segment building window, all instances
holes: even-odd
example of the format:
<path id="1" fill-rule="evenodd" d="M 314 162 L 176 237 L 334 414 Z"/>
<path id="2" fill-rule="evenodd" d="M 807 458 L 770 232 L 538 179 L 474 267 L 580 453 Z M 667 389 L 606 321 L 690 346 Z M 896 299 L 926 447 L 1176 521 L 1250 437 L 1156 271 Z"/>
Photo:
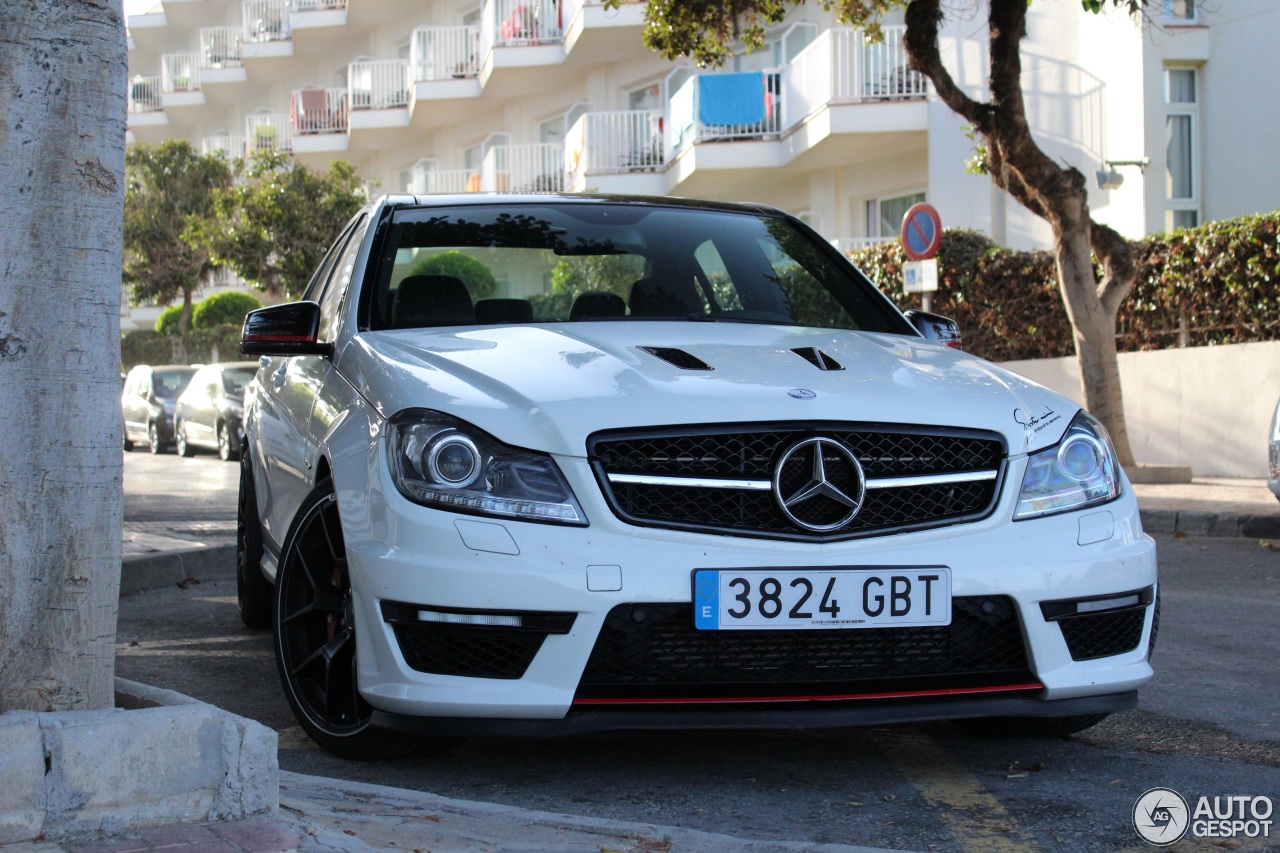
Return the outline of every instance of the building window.
<path id="1" fill-rule="evenodd" d="M 1197 0 L 1162 0 L 1162 15 L 1166 24 L 1193 24 L 1198 23 L 1197 12 Z"/>
<path id="2" fill-rule="evenodd" d="M 1165 70 L 1166 165 L 1165 186 L 1166 209 L 1165 224 L 1166 230 L 1197 226 L 1199 222 L 1199 171 L 1198 110 L 1199 104 L 1197 69 L 1172 67 Z"/>
<path id="3" fill-rule="evenodd" d="M 899 196 L 871 199 L 866 202 L 866 221 L 867 225 L 866 238 L 897 239 L 900 235 L 903 218 L 912 205 L 925 201 L 925 192 L 918 192 Z"/>

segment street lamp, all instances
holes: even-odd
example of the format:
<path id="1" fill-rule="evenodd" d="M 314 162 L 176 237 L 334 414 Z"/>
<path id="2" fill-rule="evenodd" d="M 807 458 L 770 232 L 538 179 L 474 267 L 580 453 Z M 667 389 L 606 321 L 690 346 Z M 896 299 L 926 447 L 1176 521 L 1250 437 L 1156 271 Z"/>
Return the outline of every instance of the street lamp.
<path id="1" fill-rule="evenodd" d="M 1137 166 L 1143 174 L 1149 163 L 1148 158 L 1134 160 L 1103 160 L 1106 170 L 1096 172 L 1098 184 L 1101 189 L 1110 190 L 1118 189 L 1123 184 L 1124 176 L 1115 169 L 1119 166 Z"/>

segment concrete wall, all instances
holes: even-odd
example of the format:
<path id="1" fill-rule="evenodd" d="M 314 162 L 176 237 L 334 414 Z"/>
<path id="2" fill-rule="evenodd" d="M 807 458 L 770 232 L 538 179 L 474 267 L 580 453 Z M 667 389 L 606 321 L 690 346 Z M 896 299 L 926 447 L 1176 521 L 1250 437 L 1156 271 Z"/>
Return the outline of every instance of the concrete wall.
<path id="1" fill-rule="evenodd" d="M 1267 477 L 1267 431 L 1280 393 L 1280 341 L 1120 354 L 1119 359 L 1128 431 L 1135 456 L 1138 463 L 1189 466 L 1196 476 Z M 1013 361 L 1002 365 L 1077 401 L 1082 399 L 1077 361 L 1073 358 Z"/>

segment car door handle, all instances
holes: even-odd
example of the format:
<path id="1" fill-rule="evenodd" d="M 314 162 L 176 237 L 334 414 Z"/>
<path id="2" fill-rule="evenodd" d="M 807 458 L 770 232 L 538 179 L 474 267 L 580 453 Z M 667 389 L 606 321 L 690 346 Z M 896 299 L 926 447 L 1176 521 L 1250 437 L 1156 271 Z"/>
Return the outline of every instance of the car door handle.
<path id="1" fill-rule="evenodd" d="M 273 385 L 277 389 L 282 388 L 286 380 L 286 373 L 287 363 L 284 363 L 272 376 Z"/>

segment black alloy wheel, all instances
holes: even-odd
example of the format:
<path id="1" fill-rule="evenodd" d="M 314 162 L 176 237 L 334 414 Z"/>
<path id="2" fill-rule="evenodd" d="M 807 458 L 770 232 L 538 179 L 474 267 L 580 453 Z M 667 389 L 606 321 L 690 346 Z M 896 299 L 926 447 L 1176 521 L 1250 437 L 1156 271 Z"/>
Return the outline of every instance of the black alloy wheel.
<path id="1" fill-rule="evenodd" d="M 274 606 L 276 659 L 287 700 L 303 729 L 324 749 L 344 759 L 374 760 L 420 753 L 426 747 L 438 752 L 455 742 L 444 738 L 425 740 L 373 728 L 370 723 L 373 708 L 360 696 L 358 688 L 356 621 L 346 553 L 336 497 L 330 481 L 320 482 L 302 503 L 285 543 L 277 575 Z"/>
<path id="2" fill-rule="evenodd" d="M 249 628 L 264 629 L 271 627 L 273 587 L 262 573 L 263 544 L 261 523 L 258 511 L 251 459 L 245 452 L 241 458 L 241 466 L 237 518 L 237 592 L 238 606 L 242 622 Z"/>
<path id="3" fill-rule="evenodd" d="M 239 455 L 231 437 L 226 422 L 220 422 L 217 426 L 217 440 L 219 457 L 224 461 L 235 461 Z"/>
<path id="4" fill-rule="evenodd" d="M 164 450 L 164 446 L 160 439 L 158 427 L 155 422 L 151 422 L 148 426 L 148 448 L 151 453 L 156 455 L 161 454 Z"/>
<path id="5" fill-rule="evenodd" d="M 194 448 L 189 444 L 186 432 L 186 426 L 185 422 L 178 422 L 175 431 L 176 452 L 182 457 L 190 457 L 194 456 Z"/>

